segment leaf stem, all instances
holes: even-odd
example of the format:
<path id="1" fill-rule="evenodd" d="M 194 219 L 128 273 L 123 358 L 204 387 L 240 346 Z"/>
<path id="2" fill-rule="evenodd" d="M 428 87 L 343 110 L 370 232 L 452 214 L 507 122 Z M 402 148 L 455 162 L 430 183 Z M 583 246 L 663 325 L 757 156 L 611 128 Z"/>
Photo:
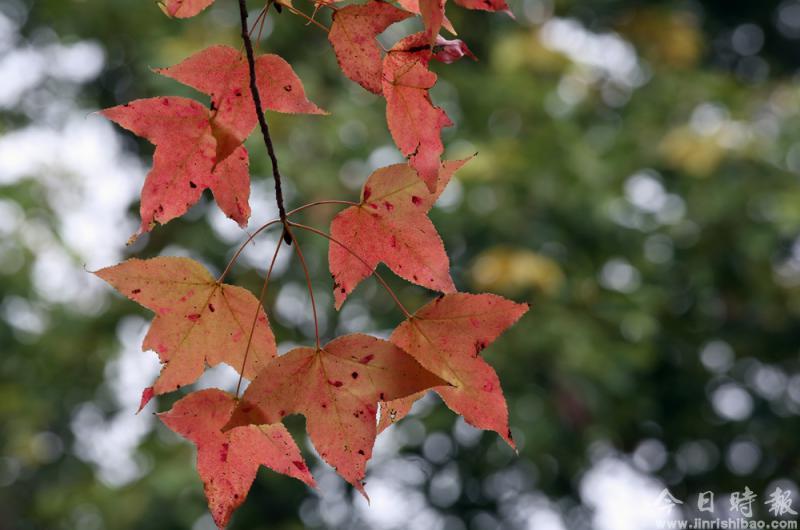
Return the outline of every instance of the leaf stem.
<path id="1" fill-rule="evenodd" d="M 230 270 L 235 263 L 246 246 L 259 234 L 274 224 L 281 222 L 281 219 L 273 219 L 260 227 L 252 234 L 247 239 L 239 248 L 229 262 L 226 267 L 218 278 L 216 283 L 221 283 L 230 271 Z"/>
<path id="2" fill-rule="evenodd" d="M 249 86 L 263 139 L 272 165 L 273 176 L 275 184 L 276 200 L 279 211 L 280 221 L 286 226 L 287 220 L 281 183 L 281 178 L 278 163 L 268 125 L 264 115 L 256 78 L 255 61 L 253 48 L 249 33 L 247 19 L 248 15 L 246 0 L 239 0 L 239 6 L 241 25 L 241 35 L 244 45 L 249 68 Z M 291 243 L 291 234 L 287 231 L 283 231 L 287 244 Z"/>
<path id="3" fill-rule="evenodd" d="M 262 19 L 265 19 L 270 3 L 267 3 L 263 9 L 259 13 L 251 28 L 249 29 L 248 34 L 252 40 L 252 35 L 256 28 L 261 21 L 263 28 L 263 23 Z M 260 34 L 256 36 L 256 41 L 260 40 Z"/>
<path id="4" fill-rule="evenodd" d="M 341 247 L 357 259 L 369 269 L 372 269 L 365 260 L 344 244 L 328 234 L 312 227 L 292 222 L 288 222 L 290 226 L 294 227 L 314 233 L 325 238 Z M 398 307 L 403 313 L 406 318 L 409 319 L 413 316 L 411 314 L 400 301 L 396 294 L 378 272 L 373 269 L 372 273 L 390 295 Z"/>
<path id="5" fill-rule="evenodd" d="M 238 400 L 242 380 L 254 333 L 260 310 L 262 309 L 270 278 L 283 241 L 282 236 L 278 241 L 262 286 L 253 320 L 251 326 L 246 347 L 238 380 L 235 393 L 235 396 Z"/>
<path id="6" fill-rule="evenodd" d="M 217 280 L 217 283 L 221 283 L 230 271 L 244 249 L 256 236 L 274 224 L 281 222 L 281 219 L 274 219 L 261 226 L 245 240 L 233 256 L 222 273 Z M 320 205 L 331 204 L 339 204 L 351 206 L 356 206 L 359 204 L 351 201 L 335 200 L 321 200 L 300 206 L 286 213 L 287 218 L 308 208 Z"/>
<path id="7" fill-rule="evenodd" d="M 355 202 L 342 200 L 321 200 L 317 201 L 303 205 L 292 210 L 287 213 L 287 218 L 295 214 L 308 208 L 313 207 L 318 205 L 335 204 L 345 205 L 352 206 L 357 206 L 360 204 Z"/>
<path id="8" fill-rule="evenodd" d="M 309 272 L 304 256 L 297 241 L 290 232 L 290 239 L 295 242 L 294 249 L 298 256 L 306 278 L 307 286 L 310 297 L 314 322 L 316 345 L 317 350 L 321 349 L 318 320 L 315 300 Z M 292 226 L 302 226 L 289 222 L 288 224 Z M 289 231 L 290 229 L 286 225 L 285 230 Z"/>
<path id="9" fill-rule="evenodd" d="M 313 24 L 327 33 L 331 30 L 323 24 L 314 19 L 313 16 L 310 16 L 288 4 L 282 4 L 282 6 L 287 8 L 290 12 L 303 18 L 307 20 L 307 24 Z M 316 14 L 316 8 L 315 11 Z"/>

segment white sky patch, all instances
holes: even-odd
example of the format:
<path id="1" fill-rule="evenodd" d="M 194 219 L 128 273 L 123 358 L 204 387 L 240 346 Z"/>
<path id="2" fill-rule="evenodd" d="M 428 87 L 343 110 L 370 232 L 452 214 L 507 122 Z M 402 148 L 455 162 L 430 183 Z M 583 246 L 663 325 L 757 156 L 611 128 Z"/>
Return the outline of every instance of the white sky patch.
<path id="1" fill-rule="evenodd" d="M 139 317 L 128 317 L 121 321 L 117 330 L 118 339 L 122 347 L 118 357 L 106 366 L 104 386 L 112 395 L 119 410 L 107 416 L 94 402 L 87 402 L 77 407 L 73 414 L 71 426 L 75 439 L 74 451 L 79 458 L 93 465 L 100 480 L 109 487 L 120 487 L 138 478 L 148 471 L 147 465 L 138 453 L 138 445 L 152 429 L 155 421 L 154 413 L 157 400 L 153 400 L 138 414 L 134 414 L 138 408 L 142 390 L 151 384 L 160 371 L 160 365 L 155 354 L 142 352 L 139 347 L 147 330 L 147 322 Z"/>
<path id="2" fill-rule="evenodd" d="M 747 419 L 751 414 L 754 406 L 752 397 L 745 389 L 736 383 L 732 382 L 728 382 L 720 386 L 713 391 L 710 397 L 712 406 L 717 415 L 724 419 L 734 421 L 742 421 Z"/>
<path id="3" fill-rule="evenodd" d="M 580 493 L 583 503 L 594 510 L 593 525 L 596 530 L 648 530 L 658 528 L 658 521 L 680 516 L 680 512 L 674 508 L 671 514 L 662 513 L 656 506 L 659 495 L 664 487 L 660 482 L 638 471 L 626 461 L 618 457 L 608 456 L 596 462 L 583 477 L 580 484 Z"/>
<path id="4" fill-rule="evenodd" d="M 213 367 L 207 368 L 203 374 L 197 381 L 194 386 L 195 390 L 214 388 L 220 389 L 231 393 L 235 392 L 237 384 L 239 381 L 239 373 L 233 368 L 225 363 L 221 363 Z M 249 381 L 243 378 L 241 383 L 240 392 L 243 393 L 249 385 Z"/>
<path id="5" fill-rule="evenodd" d="M 626 260 L 622 258 L 613 258 L 605 263 L 602 268 L 599 275 L 599 281 L 602 286 L 608 289 L 628 294 L 637 290 L 641 283 L 641 277 L 639 271 Z"/>
<path id="6" fill-rule="evenodd" d="M 430 505 L 424 491 L 420 488 L 431 473 L 430 465 L 424 460 L 418 457 L 399 455 L 402 444 L 402 438 L 395 429 L 388 429 L 378 437 L 367 477 L 367 490 L 370 497 L 370 505 L 362 498 L 354 498 L 354 509 L 359 519 L 368 524 L 370 528 L 385 530 L 431 530 L 444 528 L 444 517 Z M 460 490 L 460 481 L 456 476 L 457 485 Z"/>
<path id="7" fill-rule="evenodd" d="M 547 21 L 541 28 L 541 41 L 546 47 L 564 54 L 574 63 L 587 67 L 593 72 L 626 87 L 633 88 L 643 85 L 648 79 L 639 63 L 634 47 L 615 33 L 596 33 L 587 29 L 578 20 L 554 17 Z"/>
<path id="8" fill-rule="evenodd" d="M 47 80 L 53 80 L 76 84 L 84 83 L 93 79 L 100 73 L 105 60 L 104 50 L 96 42 L 82 41 L 67 45 L 56 43 L 39 46 L 26 44 L 19 46 L 18 26 L 10 19 L 0 12 L 0 79 L 4 80 L 0 85 L 0 108 L 10 109 L 20 106 L 21 101 L 27 97 L 29 93 Z"/>
<path id="9" fill-rule="evenodd" d="M 29 335 L 45 330 L 50 304 L 64 304 L 77 311 L 92 315 L 104 309 L 110 289 L 87 271 L 119 262 L 128 237 L 136 230 L 139 221 L 127 213 L 129 205 L 137 199 L 146 169 L 136 157 L 126 152 L 109 122 L 97 114 L 73 106 L 81 84 L 94 79 L 102 70 L 105 54 L 100 46 L 87 40 L 63 46 L 54 38 L 45 44 L 26 44 L 14 23 L 0 13 L 0 99 L 0 107 L 28 114 L 30 124 L 0 135 L 0 186 L 12 186 L 31 179 L 40 189 L 46 205 L 26 212 L 10 200 L 3 200 L 0 217 L 11 222 L 14 229 L 3 234 L 3 256 L 29 250 L 35 257 L 30 271 L 36 302 L 28 301 L 24 307 L 13 299 L 3 300 L 1 317 Z M 98 478 L 111 488 L 125 485 L 148 471 L 146 462 L 137 451 L 140 441 L 153 429 L 152 402 L 143 413 L 136 415 L 142 390 L 151 384 L 161 368 L 156 355 L 139 351 L 147 323 L 139 317 L 124 318 L 118 326 L 119 354 L 107 364 L 101 394 L 112 395 L 111 410 L 101 409 L 101 401 L 87 401 L 74 409 L 70 425 L 75 436 L 74 453 L 95 468 Z M 47 207 L 54 214 L 42 213 Z"/>

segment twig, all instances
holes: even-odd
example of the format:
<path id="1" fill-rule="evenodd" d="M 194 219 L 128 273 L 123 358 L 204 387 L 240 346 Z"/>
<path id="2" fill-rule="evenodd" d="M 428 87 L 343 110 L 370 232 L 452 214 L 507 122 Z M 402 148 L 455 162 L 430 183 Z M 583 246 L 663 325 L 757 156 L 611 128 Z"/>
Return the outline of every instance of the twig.
<path id="1" fill-rule="evenodd" d="M 250 90 L 264 142 L 271 161 L 277 202 L 281 222 L 286 226 L 287 221 L 281 182 L 281 177 L 275 152 L 268 125 L 265 118 L 257 85 L 254 53 L 252 43 L 249 35 L 247 19 L 248 15 L 246 0 L 239 0 L 239 5 L 241 25 L 241 35 L 245 48 L 249 69 L 250 78 L 249 80 Z M 291 236 L 288 231 L 284 231 L 284 240 L 291 245 Z"/>

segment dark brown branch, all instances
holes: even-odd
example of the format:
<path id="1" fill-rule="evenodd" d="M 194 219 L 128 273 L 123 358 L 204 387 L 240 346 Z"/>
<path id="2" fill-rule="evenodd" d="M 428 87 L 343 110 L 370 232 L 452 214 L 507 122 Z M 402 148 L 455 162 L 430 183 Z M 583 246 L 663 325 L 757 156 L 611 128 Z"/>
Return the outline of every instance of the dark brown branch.
<path id="1" fill-rule="evenodd" d="M 271 161 L 276 195 L 276 200 L 279 211 L 280 220 L 286 225 L 287 219 L 284 203 L 279 167 L 268 125 L 263 112 L 260 96 L 257 85 L 254 53 L 252 43 L 249 35 L 247 19 L 248 15 L 246 0 L 239 0 L 239 4 L 241 24 L 241 34 L 246 53 L 249 69 L 250 90 L 254 104 L 260 128 L 267 151 Z M 284 240 L 291 245 L 291 236 L 287 229 L 284 233 Z"/>

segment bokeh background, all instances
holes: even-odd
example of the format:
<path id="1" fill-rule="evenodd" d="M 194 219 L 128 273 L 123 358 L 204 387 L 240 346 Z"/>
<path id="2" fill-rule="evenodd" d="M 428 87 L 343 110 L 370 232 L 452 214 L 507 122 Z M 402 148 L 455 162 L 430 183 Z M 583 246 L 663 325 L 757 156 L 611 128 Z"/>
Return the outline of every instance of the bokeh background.
<path id="1" fill-rule="evenodd" d="M 656 496 L 666 486 L 693 517 L 698 491 L 715 491 L 717 515 L 728 516 L 728 494 L 748 487 L 759 495 L 754 516 L 768 518 L 763 501 L 776 486 L 791 490 L 798 511 L 800 408 L 800 91 L 800 1 L 746 1 L 513 0 L 516 19 L 450 8 L 448 14 L 481 61 L 434 66 L 441 78 L 432 95 L 457 124 L 445 132 L 450 158 L 480 153 L 453 181 L 432 213 L 451 256 L 456 284 L 464 292 L 489 290 L 534 305 L 527 316 L 485 352 L 504 382 L 518 457 L 493 434 L 475 431 L 431 397 L 381 437 L 367 476 L 371 508 L 312 453 L 299 416 L 289 421 L 321 486 L 315 491 L 263 469 L 230 528 L 284 530 L 301 528 L 463 530 L 649 529 L 657 526 Z M 151 72 L 218 42 L 238 46 L 236 2 L 220 0 L 197 19 L 171 21 L 149 0 L 4 0 L 0 5 L 0 530 L 213 529 L 194 467 L 194 448 L 161 425 L 151 412 L 168 409 L 175 396 L 157 399 L 141 415 L 134 415 L 141 391 L 159 370 L 154 353 L 139 351 L 150 315 L 87 273 L 130 256 L 189 255 L 218 272 L 246 235 L 206 199 L 186 216 L 125 247 L 138 222 L 137 197 L 153 148 L 94 114 L 100 108 L 161 94 L 207 98 Z M 279 53 L 292 63 L 314 101 L 333 113 L 326 118 L 269 114 L 292 205 L 325 198 L 354 199 L 370 170 L 400 160 L 385 127 L 382 102 L 341 76 L 323 32 L 294 16 L 272 12 L 258 43 L 259 50 Z M 303 235 L 302 243 L 312 266 L 325 338 L 355 330 L 386 334 L 402 318 L 379 287 L 368 280 L 338 314 L 332 309 L 325 242 Z M 308 299 L 298 265 L 285 252 L 267 300 L 281 352 L 313 336 Z M 276 215 L 269 170 L 262 144 L 251 140 L 253 226 Z M 261 237 L 244 254 L 230 279 L 256 290 L 275 242 L 274 234 Z M 420 307 L 432 294 L 391 279 L 408 307 Z M 235 386 L 232 370 L 221 367 L 208 372 L 197 386 Z M 336 209 L 325 207 L 304 213 L 306 222 L 325 229 Z M 389 43 L 415 28 L 405 23 L 382 37 Z M 295 0 L 296 7 L 311 12 L 310 2 Z"/>

